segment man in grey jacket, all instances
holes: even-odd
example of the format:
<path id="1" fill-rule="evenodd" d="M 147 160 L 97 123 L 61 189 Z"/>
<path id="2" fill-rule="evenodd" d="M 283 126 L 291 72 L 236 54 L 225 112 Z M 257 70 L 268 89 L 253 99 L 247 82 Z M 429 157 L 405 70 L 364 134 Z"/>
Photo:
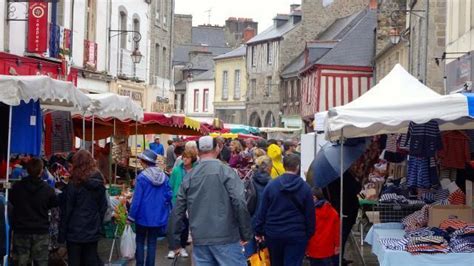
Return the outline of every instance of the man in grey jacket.
<path id="1" fill-rule="evenodd" d="M 182 221 L 188 210 L 190 227 L 193 240 L 193 257 L 196 265 L 216 265 L 243 266 L 247 265 L 245 256 L 242 251 L 242 246 L 253 237 L 250 218 L 245 201 L 243 184 L 236 172 L 216 159 L 221 150 L 214 139 L 209 136 L 199 138 L 200 163 L 185 177 L 178 193 L 176 203 L 170 223 L 171 245 L 179 253 L 179 247 Z"/>

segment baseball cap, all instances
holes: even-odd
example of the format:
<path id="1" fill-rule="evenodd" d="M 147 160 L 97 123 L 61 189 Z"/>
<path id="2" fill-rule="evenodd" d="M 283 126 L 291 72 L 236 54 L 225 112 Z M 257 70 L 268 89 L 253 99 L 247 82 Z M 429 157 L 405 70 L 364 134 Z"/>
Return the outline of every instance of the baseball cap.
<path id="1" fill-rule="evenodd" d="M 214 140 L 213 137 L 209 136 L 204 136 L 200 138 L 199 137 L 198 146 L 199 150 L 202 152 L 206 152 L 211 151 L 215 148 L 214 144 Z"/>

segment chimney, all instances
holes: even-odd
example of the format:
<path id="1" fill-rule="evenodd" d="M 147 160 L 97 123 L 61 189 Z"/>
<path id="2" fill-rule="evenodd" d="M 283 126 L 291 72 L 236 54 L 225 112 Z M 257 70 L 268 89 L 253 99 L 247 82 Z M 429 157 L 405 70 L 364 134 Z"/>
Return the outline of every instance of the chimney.
<path id="1" fill-rule="evenodd" d="M 278 28 L 284 25 L 288 22 L 289 18 L 290 17 L 286 14 L 277 14 L 277 16 L 273 19 L 274 21 L 274 25 L 277 29 Z"/>
<path id="2" fill-rule="evenodd" d="M 370 10 L 377 10 L 378 8 L 378 0 L 370 0 L 369 7 Z"/>
<path id="3" fill-rule="evenodd" d="M 249 41 L 251 39 L 256 35 L 256 31 L 255 29 L 250 27 L 249 25 L 248 27 L 244 29 L 243 36 L 243 43 L 245 43 Z"/>
<path id="4" fill-rule="evenodd" d="M 294 10 L 300 7 L 300 4 L 291 4 L 290 7 L 290 14 L 293 13 Z"/>

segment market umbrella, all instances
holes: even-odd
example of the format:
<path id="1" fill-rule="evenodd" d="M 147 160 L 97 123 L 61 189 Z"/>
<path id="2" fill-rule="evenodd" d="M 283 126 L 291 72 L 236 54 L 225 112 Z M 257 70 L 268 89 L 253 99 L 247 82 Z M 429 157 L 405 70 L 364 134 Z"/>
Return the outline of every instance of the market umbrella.
<path id="1" fill-rule="evenodd" d="M 325 187 L 333 181 L 339 178 L 341 169 L 341 145 L 338 143 L 327 142 L 321 149 L 311 164 L 309 172 L 312 173 L 312 178 L 314 185 L 321 188 Z M 361 138 L 349 139 L 344 142 L 343 149 L 343 170 L 344 173 L 351 165 L 355 161 L 363 154 L 366 149 L 365 139 Z"/>

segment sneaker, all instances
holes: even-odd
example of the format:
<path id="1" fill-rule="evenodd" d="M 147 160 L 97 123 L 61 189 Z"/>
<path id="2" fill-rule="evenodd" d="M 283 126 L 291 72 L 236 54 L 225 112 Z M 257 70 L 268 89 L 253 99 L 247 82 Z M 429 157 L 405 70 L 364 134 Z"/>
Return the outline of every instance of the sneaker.
<path id="1" fill-rule="evenodd" d="M 167 256 L 168 259 L 174 259 L 175 257 L 175 252 L 173 251 L 169 251 L 168 255 Z"/>
<path id="2" fill-rule="evenodd" d="M 184 258 L 188 258 L 189 256 L 189 255 L 186 250 L 185 248 L 181 248 L 180 252 L 180 256 Z"/>

